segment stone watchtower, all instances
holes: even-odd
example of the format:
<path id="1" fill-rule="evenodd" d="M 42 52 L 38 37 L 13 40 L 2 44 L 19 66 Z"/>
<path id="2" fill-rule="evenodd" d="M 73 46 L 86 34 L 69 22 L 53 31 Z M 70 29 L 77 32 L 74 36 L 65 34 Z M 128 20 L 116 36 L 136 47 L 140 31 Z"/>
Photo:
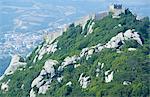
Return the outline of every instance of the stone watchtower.
<path id="1" fill-rule="evenodd" d="M 121 13 L 125 13 L 124 12 L 122 5 L 123 4 L 113 4 L 109 6 L 109 12 L 113 13 L 113 17 L 115 18 L 119 18 L 119 16 Z"/>

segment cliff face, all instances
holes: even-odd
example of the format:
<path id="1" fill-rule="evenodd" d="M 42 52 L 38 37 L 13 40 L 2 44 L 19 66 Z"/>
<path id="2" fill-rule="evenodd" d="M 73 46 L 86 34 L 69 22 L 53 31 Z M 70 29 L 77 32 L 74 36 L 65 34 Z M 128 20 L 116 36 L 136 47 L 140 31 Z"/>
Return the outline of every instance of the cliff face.
<path id="1" fill-rule="evenodd" d="M 128 10 L 126 10 L 125 13 L 120 14 L 119 18 L 113 18 L 111 13 L 108 15 L 100 19 L 94 18 L 93 17 L 84 21 L 86 22 L 72 24 L 68 27 L 66 31 L 57 37 L 53 38 L 52 41 L 46 39 L 42 44 L 38 46 L 26 60 L 25 62 L 20 62 L 20 58 L 15 56 L 16 60 L 10 63 L 13 65 L 10 65 L 3 76 L 3 77 L 0 81 L 1 88 L 0 95 L 2 97 L 68 97 L 88 97 L 86 96 L 95 97 L 109 97 L 107 96 L 116 97 L 133 97 L 131 96 L 140 97 L 148 97 L 149 93 L 149 78 L 149 71 L 150 67 L 149 62 L 150 55 L 149 54 L 150 49 L 149 46 L 150 41 L 148 36 L 150 35 L 150 29 L 149 27 L 150 23 L 148 18 L 144 18 L 140 20 L 136 20 L 136 16 L 135 16 Z M 20 65 L 14 65 L 16 64 L 22 64 Z"/>

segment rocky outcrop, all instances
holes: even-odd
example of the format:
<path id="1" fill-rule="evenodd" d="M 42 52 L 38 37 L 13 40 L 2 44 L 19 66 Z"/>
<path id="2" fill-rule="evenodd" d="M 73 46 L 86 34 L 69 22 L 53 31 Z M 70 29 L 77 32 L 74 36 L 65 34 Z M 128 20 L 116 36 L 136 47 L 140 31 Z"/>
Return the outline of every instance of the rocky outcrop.
<path id="1" fill-rule="evenodd" d="M 73 55 L 75 56 L 70 57 L 66 57 L 62 63 L 61 62 L 61 66 L 59 66 L 58 71 L 62 71 L 64 68 L 65 67 L 69 65 L 74 65 L 76 69 L 77 64 L 76 64 L 78 60 L 79 60 L 84 56 L 86 56 L 86 60 L 91 57 L 91 55 L 97 52 L 99 52 L 104 49 L 107 48 L 116 48 L 125 43 L 125 41 L 131 39 L 137 41 L 137 44 L 138 42 L 141 46 L 142 44 L 142 40 L 141 42 L 140 36 L 137 32 L 133 32 L 135 31 L 130 29 L 124 32 L 125 33 L 121 32 L 119 33 L 115 36 L 110 39 L 110 41 L 109 41 L 105 44 L 103 45 L 99 43 L 98 45 L 93 46 L 89 48 L 86 48 L 82 49 L 82 50 L 79 56 Z M 90 77 L 86 77 L 82 75 L 84 74 L 81 74 L 79 79 L 80 85 L 82 88 L 86 88 L 88 84 L 90 81 L 90 79 L 89 81 Z M 112 81 L 113 79 L 113 77 L 114 71 L 111 71 L 109 70 L 105 72 L 105 82 L 108 83 Z M 100 73 L 100 70 L 102 70 L 104 66 L 104 63 L 98 63 L 98 67 L 96 69 L 96 77 L 98 77 Z"/>
<path id="2" fill-rule="evenodd" d="M 136 51 L 136 48 L 128 48 L 128 51 Z"/>
<path id="3" fill-rule="evenodd" d="M 105 82 L 108 83 L 112 81 L 113 79 L 113 75 L 114 71 L 109 70 L 105 72 Z"/>
<path id="4" fill-rule="evenodd" d="M 87 88 L 88 84 L 89 85 L 91 78 L 90 80 L 90 76 L 87 76 L 87 77 L 82 73 L 80 76 L 78 81 L 79 81 L 81 87 L 83 88 Z"/>
<path id="5" fill-rule="evenodd" d="M 62 71 L 64 68 L 65 67 L 69 65 L 71 65 L 76 64 L 77 60 L 81 59 L 77 56 L 75 55 L 71 57 L 69 57 L 69 56 L 65 58 L 63 62 L 62 61 L 61 66 L 58 67 L 58 71 Z"/>
<path id="6" fill-rule="evenodd" d="M 44 54 L 54 53 L 57 49 L 57 45 L 58 41 L 55 42 L 51 44 L 44 43 L 43 45 L 38 47 L 36 51 L 35 50 L 36 56 L 34 58 L 33 62 L 34 64 L 37 60 L 41 60 L 43 58 Z"/>
<path id="7" fill-rule="evenodd" d="M 60 84 L 62 82 L 63 78 L 63 76 L 59 77 L 57 77 L 57 80 Z"/>
<path id="8" fill-rule="evenodd" d="M 49 82 L 47 82 L 43 85 L 39 87 L 38 95 L 39 94 L 46 94 L 46 92 L 50 86 L 49 84 L 51 83 L 51 79 Z"/>
<path id="9" fill-rule="evenodd" d="M 89 57 L 94 53 L 99 52 L 105 48 L 117 48 L 121 46 L 121 45 L 125 43 L 126 40 L 131 40 L 129 39 L 134 40 L 142 46 L 142 44 L 143 46 L 142 41 L 139 34 L 137 33 L 139 32 L 134 32 L 134 29 L 131 30 L 131 29 L 128 30 L 124 32 L 125 33 L 121 32 L 119 33 L 115 36 L 110 39 L 110 41 L 109 41 L 105 44 L 104 45 L 100 44 L 100 43 L 96 45 L 89 48 L 86 48 L 82 49 L 81 54 L 80 52 L 80 57 L 86 56 L 87 61 Z"/>
<path id="10" fill-rule="evenodd" d="M 21 61 L 23 61 L 23 59 L 18 55 L 13 55 L 9 66 L 8 67 L 5 71 L 4 73 L 0 78 L 1 81 L 6 75 L 11 75 L 17 70 L 21 70 L 19 71 L 23 70 L 23 69 L 26 65 L 26 63 Z M 1 85 L 1 90 L 6 92 L 7 90 L 8 92 L 9 86 L 10 85 L 8 85 L 10 81 L 10 78 L 7 82 L 3 82 Z"/>
<path id="11" fill-rule="evenodd" d="M 80 64 L 76 64 L 75 63 L 74 68 L 76 68 L 82 65 Z"/>
<path id="12" fill-rule="evenodd" d="M 51 44 L 44 44 L 42 48 L 39 50 L 38 55 L 38 60 L 41 60 L 42 59 L 44 54 L 49 53 L 54 53 L 57 49 L 57 42 L 55 42 Z"/>
<path id="13" fill-rule="evenodd" d="M 104 67 L 104 63 L 102 63 L 98 62 L 98 64 L 96 68 L 96 72 L 95 70 L 96 73 L 96 77 L 100 77 L 99 76 L 101 72 L 100 72 L 103 68 Z"/>
<path id="14" fill-rule="evenodd" d="M 72 84 L 72 82 L 70 80 L 67 84 L 66 82 L 66 86 L 71 86 Z"/>
<path id="15" fill-rule="evenodd" d="M 10 78 L 7 82 L 3 82 L 1 85 L 1 90 L 5 92 L 7 92 L 9 88 L 9 85 L 8 85 L 10 81 Z"/>
<path id="16" fill-rule="evenodd" d="M 132 30 L 130 29 L 128 30 L 124 33 L 124 40 L 132 39 L 133 40 L 137 41 L 137 43 L 140 43 L 138 44 L 143 45 L 142 41 L 139 34 L 137 33 L 139 32 L 135 32 L 133 28 Z"/>
<path id="17" fill-rule="evenodd" d="M 46 61 L 40 73 L 32 82 L 31 86 L 32 88 L 30 92 L 30 97 L 35 97 L 31 95 L 35 95 L 35 91 L 33 89 L 34 87 L 38 88 L 38 94 L 45 94 L 49 87 L 53 77 L 54 77 L 55 73 L 54 65 L 58 64 L 59 63 L 55 60 L 52 60 L 50 59 Z M 46 79 L 45 77 L 46 75 Z"/>
<path id="18" fill-rule="evenodd" d="M 130 85 L 132 83 L 129 81 L 123 81 L 123 85 Z"/>
<path id="19" fill-rule="evenodd" d="M 36 97 L 36 94 L 34 90 L 32 88 L 30 91 L 30 97 Z"/>
<path id="20" fill-rule="evenodd" d="M 13 55 L 9 66 L 8 67 L 5 71 L 4 73 L 0 78 L 0 80 L 3 79 L 4 76 L 7 75 L 11 75 L 12 74 L 19 68 L 26 66 L 26 63 L 25 62 L 21 62 L 21 58 L 22 59 L 19 55 Z"/>
<path id="21" fill-rule="evenodd" d="M 104 50 L 104 46 L 100 44 L 98 44 L 98 45 L 90 47 L 91 48 L 86 48 L 82 49 L 81 54 L 80 52 L 80 57 L 86 56 L 86 60 L 88 60 L 91 56 L 93 53 L 98 52 L 100 52 L 103 48 Z"/>
<path id="22" fill-rule="evenodd" d="M 93 32 L 93 28 L 91 27 L 93 27 L 95 23 L 93 22 L 92 21 L 91 25 L 88 26 L 88 33 L 86 34 L 89 34 Z"/>
<path id="23" fill-rule="evenodd" d="M 84 36 L 86 37 L 86 35 L 90 34 L 93 32 L 93 27 L 95 23 L 91 18 L 89 21 L 90 22 L 86 24 L 87 26 L 87 30 L 86 28 L 87 32 L 88 33 Z M 85 28 L 84 26 L 83 32 L 84 32 Z"/>
<path id="24" fill-rule="evenodd" d="M 116 36 L 111 38 L 111 40 L 104 46 L 107 48 L 116 48 L 121 45 L 118 44 L 121 43 L 123 44 L 125 40 L 127 40 L 131 39 L 137 41 L 137 44 L 138 42 L 141 46 L 142 44 L 142 40 L 140 38 L 140 34 L 139 36 L 138 32 L 133 32 L 135 31 L 130 29 L 126 31 L 124 32 L 126 33 L 122 33 L 122 32 L 117 35 Z"/>

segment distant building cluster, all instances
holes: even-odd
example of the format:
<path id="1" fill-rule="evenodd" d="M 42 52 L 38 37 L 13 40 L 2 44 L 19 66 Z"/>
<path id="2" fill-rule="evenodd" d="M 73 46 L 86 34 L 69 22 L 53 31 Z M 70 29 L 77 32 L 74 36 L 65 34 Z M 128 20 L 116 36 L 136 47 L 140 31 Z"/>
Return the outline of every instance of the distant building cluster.
<path id="1" fill-rule="evenodd" d="M 20 33 L 14 32 L 12 33 L 6 33 L 2 36 L 4 37 L 0 37 L 2 38 L 0 39 L 5 41 L 0 41 L 0 53 L 2 58 L 6 56 L 8 56 L 12 54 L 18 53 L 22 55 L 22 54 L 24 55 L 28 53 L 33 47 L 34 49 L 34 46 L 38 44 L 38 42 L 42 40 L 42 35 L 37 34 L 39 35 L 35 34 L 37 33 L 33 34 L 32 32 L 32 34 L 28 33 Z"/>

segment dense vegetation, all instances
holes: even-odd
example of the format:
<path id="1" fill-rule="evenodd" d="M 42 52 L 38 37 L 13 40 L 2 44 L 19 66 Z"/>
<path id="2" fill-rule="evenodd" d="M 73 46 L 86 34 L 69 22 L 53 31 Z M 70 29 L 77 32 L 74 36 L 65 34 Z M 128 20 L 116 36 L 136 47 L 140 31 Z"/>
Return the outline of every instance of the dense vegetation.
<path id="1" fill-rule="evenodd" d="M 121 18 L 117 19 L 112 18 L 111 14 L 101 20 L 90 20 L 87 22 L 94 21 L 95 23 L 93 27 L 93 33 L 88 35 L 84 37 L 87 33 L 87 28 L 86 26 L 83 32 L 82 27 L 83 26 L 71 24 L 67 31 L 63 33 L 63 35 L 57 38 L 58 42 L 58 48 L 61 48 L 61 50 L 57 50 L 54 54 L 45 54 L 42 60 L 38 61 L 34 64 L 32 62 L 36 54 L 36 48 L 31 55 L 27 60 L 27 67 L 22 71 L 17 70 L 13 75 L 7 76 L 3 79 L 0 83 L 11 79 L 9 86 L 9 92 L 4 92 L 0 91 L 0 97 L 29 97 L 29 92 L 31 88 L 31 83 L 33 80 L 39 73 L 45 61 L 49 59 L 53 59 L 61 62 L 68 56 L 79 55 L 82 49 L 86 47 L 90 47 L 99 43 L 104 44 L 110 40 L 114 36 L 118 34 L 118 32 L 123 32 L 129 29 L 134 29 L 139 32 L 143 41 L 143 46 L 138 45 L 135 41 L 126 41 L 125 45 L 120 48 L 123 53 L 116 53 L 116 49 L 106 49 L 101 51 L 103 52 L 93 54 L 92 57 L 87 60 L 86 61 L 84 56 L 79 62 L 81 66 L 75 69 L 71 64 L 60 73 L 64 76 L 62 83 L 58 83 L 55 77 L 51 84 L 50 88 L 45 95 L 38 95 L 38 97 L 149 97 L 150 87 L 150 46 L 150 41 L 149 37 L 150 33 L 150 22 L 148 16 L 138 21 L 135 16 L 128 10 L 126 10 L 125 14 L 121 14 Z M 82 89 L 79 84 L 78 79 L 81 73 L 83 72 L 87 75 L 91 76 L 91 83 L 86 89 Z M 112 82 L 108 83 L 104 83 L 104 71 L 110 69 L 114 71 L 114 78 Z M 96 72 L 95 72 L 98 62 L 105 64 L 103 69 L 99 77 L 96 77 Z M 132 84 L 126 86 L 122 84 L 124 80 L 130 81 Z M 127 50 L 132 46 L 138 50 L 131 52 Z M 70 81 L 73 83 L 72 86 L 66 86 L 66 83 Z M 20 89 L 22 84 L 24 84 L 24 89 Z M 118 27 L 118 23 L 122 25 L 121 27 Z M 32 66 L 32 68 L 28 67 Z M 57 68 L 58 66 L 54 67 Z"/>

